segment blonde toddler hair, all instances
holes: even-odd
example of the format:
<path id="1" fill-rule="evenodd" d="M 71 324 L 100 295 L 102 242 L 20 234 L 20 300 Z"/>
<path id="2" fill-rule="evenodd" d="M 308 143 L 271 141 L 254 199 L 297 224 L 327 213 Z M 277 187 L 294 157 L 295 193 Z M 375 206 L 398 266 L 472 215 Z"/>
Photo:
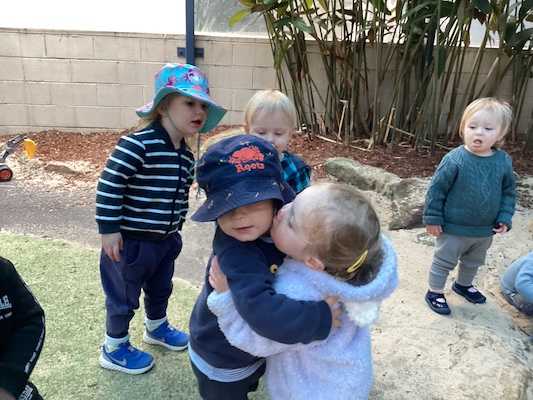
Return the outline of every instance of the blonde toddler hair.
<path id="1" fill-rule="evenodd" d="M 291 124 L 291 128 L 295 129 L 297 125 L 297 116 L 295 108 L 291 100 L 283 93 L 277 90 L 263 90 L 254 94 L 245 107 L 244 116 L 244 120 L 245 128 L 248 129 L 251 124 L 255 114 L 260 111 L 265 111 L 270 113 L 277 112 L 282 112 L 287 116 Z"/>
<path id="2" fill-rule="evenodd" d="M 477 99 L 470 103 L 466 108 L 463 113 L 460 123 L 459 133 L 460 137 L 464 139 L 463 134 L 466 123 L 474 114 L 483 109 L 487 109 L 495 113 L 499 117 L 501 126 L 502 135 L 500 139 L 495 143 L 495 147 L 500 147 L 504 144 L 504 139 L 510 129 L 513 116 L 512 109 L 509 103 L 506 102 L 493 97 L 486 97 Z"/>
<path id="3" fill-rule="evenodd" d="M 354 187 L 348 184 L 332 183 L 320 183 L 311 187 L 322 187 L 324 195 L 318 196 L 309 210 L 311 214 L 303 225 L 306 233 L 306 238 L 309 243 L 308 250 L 325 265 L 325 271 L 341 280 L 348 281 L 353 284 L 364 284 L 373 280 L 383 259 L 380 236 L 380 223 L 377 214 L 369 201 Z"/>

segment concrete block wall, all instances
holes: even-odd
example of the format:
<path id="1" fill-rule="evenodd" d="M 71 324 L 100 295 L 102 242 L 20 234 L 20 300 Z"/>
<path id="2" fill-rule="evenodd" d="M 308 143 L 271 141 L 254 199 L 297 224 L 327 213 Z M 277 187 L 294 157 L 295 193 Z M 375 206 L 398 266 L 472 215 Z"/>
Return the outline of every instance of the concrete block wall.
<path id="1" fill-rule="evenodd" d="M 138 121 L 134 109 L 151 100 L 153 93 L 153 76 L 165 62 L 185 62 L 183 58 L 177 58 L 177 47 L 185 47 L 184 35 L 38 30 L 0 28 L 0 134 L 55 129 L 78 131 L 118 130 L 135 126 Z M 278 86 L 269 41 L 265 38 L 205 35 L 196 37 L 196 46 L 204 49 L 205 57 L 197 59 L 197 65 L 208 75 L 212 96 L 228 110 L 222 124 L 242 124 L 244 106 L 255 91 Z M 311 70 L 318 88 L 324 95 L 327 83 L 317 46 L 309 44 L 308 49 Z M 520 131 L 526 131 L 533 106 L 533 91 L 528 91 L 519 126 Z M 464 72 L 458 90 L 459 94 L 464 93 L 476 49 L 471 49 L 467 55 Z M 386 107 L 392 96 L 392 82 L 386 81 L 380 91 L 381 106 Z M 487 52 L 481 71 L 480 80 L 488 73 L 497 52 Z M 498 96 L 509 99 L 511 94 L 511 78 L 506 76 Z M 371 66 L 375 57 L 370 47 L 367 56 Z M 320 113 L 324 110 L 317 101 L 315 111 Z M 371 85 L 375 72 L 370 70 L 369 75 Z M 445 123 L 444 112 L 441 123 Z"/>
<path id="2" fill-rule="evenodd" d="M 177 47 L 185 47 L 185 41 L 183 35 L 171 35 L 12 29 L 0 29 L 0 134 L 36 131 L 44 129 L 58 129 L 74 131 L 118 130 L 131 127 L 137 124 L 136 108 L 151 100 L 153 93 L 153 77 L 165 62 L 185 62 L 183 58 L 177 58 Z M 205 58 L 197 58 L 197 64 L 208 76 L 213 97 L 228 110 L 222 124 L 241 124 L 245 103 L 257 89 L 278 87 L 268 39 L 254 38 L 197 36 L 196 46 L 204 48 Z"/>

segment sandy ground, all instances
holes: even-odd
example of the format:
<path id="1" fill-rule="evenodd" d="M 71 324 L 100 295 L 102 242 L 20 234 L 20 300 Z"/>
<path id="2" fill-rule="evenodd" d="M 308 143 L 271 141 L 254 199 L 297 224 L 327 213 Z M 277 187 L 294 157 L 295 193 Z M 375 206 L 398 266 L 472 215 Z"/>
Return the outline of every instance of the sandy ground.
<path id="1" fill-rule="evenodd" d="M 453 313 L 450 317 L 442 317 L 430 311 L 423 299 L 427 286 L 427 274 L 433 251 L 433 240 L 420 229 L 386 232 L 393 242 L 399 256 L 400 286 L 393 296 L 384 303 L 381 318 L 374 331 L 375 380 L 374 399 L 533 399 L 533 365 L 532 346 L 533 324 L 505 303 L 499 293 L 498 282 L 500 274 L 513 260 L 533 249 L 533 234 L 532 230 L 533 210 L 519 207 L 513 221 L 514 227 L 508 234 L 496 236 L 487 257 L 487 262 L 476 278 L 477 286 L 489 297 L 485 305 L 472 305 L 450 291 L 447 297 Z M 41 165 L 14 158 L 10 163 L 16 174 L 16 179 L 9 183 L 0 184 L 0 196 L 4 210 L 0 214 L 0 227 L 8 231 L 76 241 L 92 247 L 99 246 L 93 218 L 94 181 L 80 182 L 43 170 Z M 196 285 L 202 282 L 213 230 L 211 224 L 198 224 L 188 221 L 183 230 L 184 249 L 177 262 L 176 275 Z M 390 218 L 390 202 L 374 193 L 368 192 L 378 211 L 385 227 Z M 202 200 L 191 197 L 191 207 L 195 208 Z"/>

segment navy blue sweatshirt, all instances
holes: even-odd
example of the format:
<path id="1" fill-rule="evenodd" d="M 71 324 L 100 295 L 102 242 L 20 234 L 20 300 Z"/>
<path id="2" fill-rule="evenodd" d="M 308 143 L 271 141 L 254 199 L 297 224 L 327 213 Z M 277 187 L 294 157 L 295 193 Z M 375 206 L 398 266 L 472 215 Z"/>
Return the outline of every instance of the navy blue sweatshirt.
<path id="1" fill-rule="evenodd" d="M 96 219 L 100 234 L 120 232 L 142 239 L 150 237 L 157 239 L 181 230 L 188 209 L 189 188 L 193 180 L 194 166 L 194 157 L 183 140 L 179 149 L 175 149 L 167 132 L 159 121 L 154 121 L 150 126 L 143 130 L 121 138 L 108 160 L 99 180 L 96 195 Z"/>
<path id="2" fill-rule="evenodd" d="M 318 302 L 294 300 L 275 292 L 273 288 L 274 271 L 273 265 L 278 266 L 282 263 L 284 256 L 272 243 L 259 239 L 252 242 L 241 242 L 227 235 L 217 228 L 213 242 L 213 251 L 217 256 L 222 271 L 226 274 L 235 305 L 239 313 L 252 329 L 262 336 L 283 343 L 291 344 L 298 343 L 307 343 L 317 340 L 323 340 L 328 336 L 331 328 L 331 313 L 327 304 L 323 301 Z M 258 362 L 258 358 L 230 345 L 219 328 L 216 316 L 207 307 L 207 298 L 213 289 L 208 282 L 209 268 L 208 264 L 204 285 L 192 312 L 190 322 L 190 345 L 199 356 L 213 367 L 228 369 L 242 368 Z"/>

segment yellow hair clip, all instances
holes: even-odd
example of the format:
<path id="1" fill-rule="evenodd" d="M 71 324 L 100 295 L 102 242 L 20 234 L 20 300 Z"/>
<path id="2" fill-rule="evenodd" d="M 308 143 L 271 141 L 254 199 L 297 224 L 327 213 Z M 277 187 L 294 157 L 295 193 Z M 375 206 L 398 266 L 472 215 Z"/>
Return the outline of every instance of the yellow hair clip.
<path id="1" fill-rule="evenodd" d="M 365 250 L 356 260 L 350 267 L 348 267 L 346 271 L 349 273 L 351 273 L 355 272 L 358 268 L 362 266 L 368 254 L 368 250 Z"/>

